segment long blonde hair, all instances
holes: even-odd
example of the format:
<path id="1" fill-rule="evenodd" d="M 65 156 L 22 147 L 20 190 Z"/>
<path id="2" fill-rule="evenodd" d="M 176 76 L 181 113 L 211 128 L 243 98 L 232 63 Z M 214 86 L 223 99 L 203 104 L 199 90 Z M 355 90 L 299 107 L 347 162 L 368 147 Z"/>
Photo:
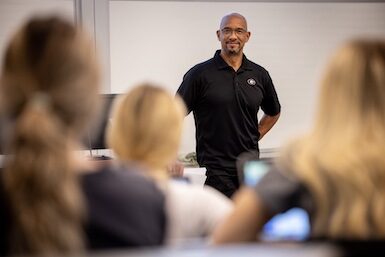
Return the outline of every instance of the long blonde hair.
<path id="1" fill-rule="evenodd" d="M 174 98 L 170 93 L 160 87 L 149 84 L 143 84 L 134 88 L 127 94 L 123 96 L 118 103 L 113 115 L 111 125 L 108 131 L 108 144 L 114 151 L 121 160 L 131 161 L 141 163 L 151 170 L 158 169 L 164 170 L 176 157 L 180 141 L 184 115 L 185 115 L 185 108 L 182 102 L 178 97 Z"/>
<path id="2" fill-rule="evenodd" d="M 385 40 L 374 41 L 366 40 L 358 40 L 349 43 L 342 47 L 331 60 L 321 85 L 321 91 L 318 112 L 314 126 L 310 133 L 299 140 L 289 145 L 282 155 L 281 164 L 296 174 L 307 186 L 315 199 L 315 213 L 313 221 L 313 232 L 315 236 L 325 236 L 329 238 L 358 239 L 385 238 L 385 226 L 383 222 L 385 215 Z"/>
<path id="3" fill-rule="evenodd" d="M 81 31 L 68 21 L 54 17 L 35 17 L 29 20 L 15 35 L 11 40 L 5 54 L 1 78 L 0 92 L 1 116 L 7 127 L 4 145 L 8 155 L 5 160 L 5 169 L 1 175 L 12 220 L 9 234 L 10 252 L 49 255 L 55 252 L 68 252 L 83 249 L 82 220 L 84 208 L 75 170 L 71 157 L 72 144 L 88 122 L 95 107 L 99 82 L 99 72 L 91 40 Z"/>

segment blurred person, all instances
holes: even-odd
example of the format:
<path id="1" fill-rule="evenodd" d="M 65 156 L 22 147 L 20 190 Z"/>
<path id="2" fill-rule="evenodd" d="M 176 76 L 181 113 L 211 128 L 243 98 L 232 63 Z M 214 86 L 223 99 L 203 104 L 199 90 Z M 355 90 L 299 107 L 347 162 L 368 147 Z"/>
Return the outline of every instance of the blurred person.
<path id="1" fill-rule="evenodd" d="M 134 162 L 144 167 L 147 175 L 155 180 L 166 195 L 167 228 L 166 235 L 166 243 L 171 244 L 179 243 L 185 239 L 201 238 L 209 235 L 226 214 L 232 210 L 232 202 L 222 194 L 211 188 L 200 185 L 189 184 L 183 181 L 170 179 L 168 167 L 176 158 L 179 147 L 185 111 L 184 105 L 179 97 L 175 97 L 160 87 L 150 84 L 143 84 L 134 88 L 119 99 L 115 106 L 108 132 L 108 144 L 119 159 L 129 163 Z"/>
<path id="2" fill-rule="evenodd" d="M 79 149 L 78 145 L 83 132 L 98 108 L 97 96 L 100 82 L 99 68 L 93 43 L 83 31 L 64 19 L 55 16 L 43 17 L 30 18 L 12 38 L 5 52 L 0 80 L 0 109 L 3 149 L 7 154 L 4 159 L 4 168 L 0 174 L 0 255 L 17 255 L 32 254 L 48 256 L 58 253 L 71 253 L 81 251 L 85 248 L 105 248 L 162 244 L 165 223 L 164 206 L 164 199 L 155 184 L 136 172 L 124 172 L 113 166 L 97 167 L 81 158 L 74 150 Z"/>
<path id="3" fill-rule="evenodd" d="M 221 44 L 221 49 L 216 51 L 214 57 L 193 67 L 184 75 L 183 80 L 177 92 L 183 99 L 187 107 L 188 113 L 193 112 L 196 128 L 196 144 L 197 160 L 200 166 L 205 167 L 207 171 L 205 184 L 213 187 L 230 198 L 239 187 L 239 182 L 236 167 L 237 158 L 242 154 L 252 152 L 255 156 L 259 156 L 259 142 L 279 119 L 281 107 L 273 83 L 268 71 L 261 66 L 247 59 L 243 50 L 251 35 L 248 30 L 246 18 L 239 13 L 231 13 L 221 18 L 220 27 L 216 32 L 217 37 Z M 257 115 L 261 107 L 263 115 L 259 121 Z"/>
<path id="4" fill-rule="evenodd" d="M 305 135 L 289 144 L 276 163 L 254 187 L 244 188 L 235 196 L 235 210 L 219 227 L 214 234 L 214 242 L 221 243 L 255 240 L 265 223 L 274 215 L 295 207 L 303 208 L 309 213 L 311 228 L 311 238 L 337 240 L 385 240 L 385 225 L 383 221 L 385 214 L 385 90 L 385 40 L 373 40 L 354 40 L 341 47 L 331 60 L 321 83 L 321 90 L 318 111 L 313 128 Z"/>

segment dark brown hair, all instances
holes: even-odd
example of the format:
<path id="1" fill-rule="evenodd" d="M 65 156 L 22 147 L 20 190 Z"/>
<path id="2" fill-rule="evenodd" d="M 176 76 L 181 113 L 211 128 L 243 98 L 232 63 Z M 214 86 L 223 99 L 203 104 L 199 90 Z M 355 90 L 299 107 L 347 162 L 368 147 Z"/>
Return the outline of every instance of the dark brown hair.
<path id="1" fill-rule="evenodd" d="M 15 35 L 11 40 L 5 54 L 0 84 L 1 111 L 10 128 L 5 146 L 9 154 L 5 161 L 5 167 L 2 178 L 12 217 L 11 231 L 9 236 L 10 250 L 14 253 L 51 254 L 55 252 L 69 252 L 78 250 L 83 248 L 81 224 L 84 207 L 71 154 L 72 147 L 79 133 L 89 120 L 96 102 L 96 96 L 98 89 L 99 73 L 92 42 L 82 31 L 71 23 L 57 17 L 36 17 L 29 20 Z"/>

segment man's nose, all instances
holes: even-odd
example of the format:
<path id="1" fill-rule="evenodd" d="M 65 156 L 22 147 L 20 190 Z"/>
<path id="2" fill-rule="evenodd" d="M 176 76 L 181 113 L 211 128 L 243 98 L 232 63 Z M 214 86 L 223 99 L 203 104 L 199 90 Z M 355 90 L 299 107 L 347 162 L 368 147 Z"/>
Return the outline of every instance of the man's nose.
<path id="1" fill-rule="evenodd" d="M 235 30 L 231 31 L 231 34 L 229 36 L 230 39 L 237 39 L 237 36 Z"/>

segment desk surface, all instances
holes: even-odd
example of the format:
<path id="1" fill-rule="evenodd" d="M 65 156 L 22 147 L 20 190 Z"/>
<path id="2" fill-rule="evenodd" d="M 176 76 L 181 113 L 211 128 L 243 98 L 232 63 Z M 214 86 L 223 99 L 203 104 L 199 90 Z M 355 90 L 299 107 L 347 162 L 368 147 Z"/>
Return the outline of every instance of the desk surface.
<path id="1" fill-rule="evenodd" d="M 254 256 L 273 257 L 327 257 L 340 256 L 340 252 L 333 246 L 324 244 L 296 244 L 290 243 L 282 244 L 284 243 L 277 244 L 256 243 L 250 244 L 231 245 L 211 247 L 194 246 L 179 248 L 173 248 L 167 247 L 156 249 L 147 249 L 130 251 L 118 251 L 102 253 L 95 256 L 102 257 L 148 257 L 152 256 L 161 257 L 231 257 L 250 257 Z"/>
<path id="2" fill-rule="evenodd" d="M 206 178 L 205 171 L 206 173 L 206 169 L 204 168 L 184 168 L 184 177 L 187 177 L 192 184 L 202 185 L 203 187 Z"/>

